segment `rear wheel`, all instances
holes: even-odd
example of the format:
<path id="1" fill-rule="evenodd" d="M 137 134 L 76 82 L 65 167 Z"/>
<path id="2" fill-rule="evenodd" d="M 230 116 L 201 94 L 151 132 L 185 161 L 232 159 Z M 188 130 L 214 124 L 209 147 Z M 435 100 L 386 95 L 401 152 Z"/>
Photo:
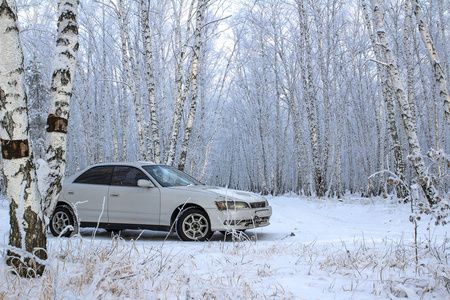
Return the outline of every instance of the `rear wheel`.
<path id="1" fill-rule="evenodd" d="M 75 218 L 73 213 L 71 209 L 66 205 L 62 205 L 57 207 L 54 212 L 52 218 L 50 222 L 50 227 L 51 233 L 56 236 L 70 237 L 75 230 Z"/>
<path id="2" fill-rule="evenodd" d="M 177 230 L 177 234 L 181 240 L 186 241 L 202 241 L 209 240 L 213 234 L 207 214 L 203 211 L 199 209 L 194 207 L 190 207 L 182 211 L 179 216 L 176 225 Z"/>

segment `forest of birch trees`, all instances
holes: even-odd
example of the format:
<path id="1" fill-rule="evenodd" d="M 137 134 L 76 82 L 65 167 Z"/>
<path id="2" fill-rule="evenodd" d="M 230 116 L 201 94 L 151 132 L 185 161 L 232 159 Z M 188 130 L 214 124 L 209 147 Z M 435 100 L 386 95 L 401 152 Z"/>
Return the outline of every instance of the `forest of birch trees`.
<path id="1" fill-rule="evenodd" d="M 450 2 L 442 0 L 415 1 L 405 0 L 380 1 L 340 0 L 245 0 L 80 0 L 78 10 L 78 53 L 68 129 L 66 175 L 91 164 L 100 162 L 145 160 L 177 166 L 205 183 L 277 195 L 288 192 L 334 197 L 348 193 L 408 196 L 410 186 L 418 183 L 431 203 L 438 193 L 449 191 L 449 158 L 450 149 L 448 80 L 450 72 Z M 52 61 L 57 20 L 56 1 L 18 0 L 18 7 L 25 66 L 32 143 L 36 158 L 45 156 L 44 136 L 50 95 Z"/>

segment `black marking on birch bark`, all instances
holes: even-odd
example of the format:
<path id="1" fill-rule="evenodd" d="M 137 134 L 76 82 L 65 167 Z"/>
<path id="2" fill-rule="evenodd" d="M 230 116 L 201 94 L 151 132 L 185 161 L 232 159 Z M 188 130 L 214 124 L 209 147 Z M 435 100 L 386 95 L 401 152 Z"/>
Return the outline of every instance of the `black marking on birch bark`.
<path id="1" fill-rule="evenodd" d="M 50 166 L 52 164 L 51 163 L 55 161 L 57 162 L 57 166 L 56 167 L 52 166 L 52 170 L 49 175 L 51 177 L 55 177 L 59 176 L 60 164 L 62 163 L 66 163 L 65 156 L 66 150 L 61 147 L 54 147 L 50 146 L 46 149 L 46 153 L 53 152 L 52 157 L 48 158 L 48 162 Z"/>
<path id="2" fill-rule="evenodd" d="M 47 132 L 55 132 L 66 133 L 67 135 L 68 120 L 64 118 L 59 117 L 53 114 L 51 114 L 48 116 L 47 123 Z"/>
<path id="3" fill-rule="evenodd" d="M 45 247 L 46 243 L 46 236 L 44 228 L 44 222 L 40 216 L 36 212 L 31 209 L 31 207 L 27 207 L 24 213 L 24 220 L 28 225 L 28 229 L 26 235 L 26 240 L 32 240 L 26 242 L 26 250 L 31 253 L 33 253 L 39 258 L 45 260 L 47 257 L 47 253 L 42 249 L 36 249 L 36 248 L 41 248 Z M 32 241 L 37 241 L 38 246 L 36 247 L 36 242 Z"/>
<path id="4" fill-rule="evenodd" d="M 65 20 L 76 20 L 77 15 L 72 11 L 74 10 L 64 10 L 61 14 L 59 18 L 58 17 L 58 22 L 61 22 Z M 66 5 L 68 4 L 67 2 Z"/>
<path id="5" fill-rule="evenodd" d="M 16 87 L 18 83 L 16 80 L 11 80 L 13 81 L 8 81 L 8 84 L 12 87 Z"/>
<path id="6" fill-rule="evenodd" d="M 53 73 L 53 81 L 59 74 L 60 76 L 60 81 L 62 86 L 66 86 L 71 80 L 71 75 L 69 70 L 65 69 L 59 69 Z M 58 88 L 52 85 L 52 91 L 56 91 L 57 89 Z"/>
<path id="7" fill-rule="evenodd" d="M 20 233 L 20 230 L 13 230 L 19 228 L 19 225 L 16 213 L 17 213 L 18 204 L 16 202 L 13 198 L 11 202 L 10 200 L 10 227 L 11 225 L 10 231 L 9 244 L 16 247 L 20 248 L 20 246 L 22 243 L 22 237 Z M 9 181 L 5 179 L 6 183 Z"/>
<path id="8" fill-rule="evenodd" d="M 69 44 L 69 40 L 66 38 L 58 38 L 56 42 L 57 46 L 67 46 Z"/>
<path id="9" fill-rule="evenodd" d="M 0 17 L 2 17 L 4 13 L 5 14 L 10 18 L 15 20 L 13 21 L 16 21 L 16 16 L 12 9 L 7 5 L 7 1 L 3 1 L 1 6 L 0 7 Z"/>
<path id="10" fill-rule="evenodd" d="M 63 34 L 67 34 L 65 33 L 71 32 L 75 35 L 79 34 L 78 33 L 78 27 L 76 23 L 75 24 L 71 23 L 68 23 L 70 24 L 66 26 L 61 32 Z"/>
<path id="11" fill-rule="evenodd" d="M 16 159 L 20 158 L 29 157 L 30 156 L 29 143 L 27 139 L 23 140 L 3 140 L 2 138 L 1 142 L 2 146 L 2 155 L 3 159 Z"/>
<path id="12" fill-rule="evenodd" d="M 14 132 L 14 128 L 15 128 L 14 124 L 15 124 L 13 117 L 13 112 L 7 111 L 6 112 L 4 117 L 1 121 L 1 124 L 5 131 L 7 132 L 9 139 L 12 139 Z M 7 103 L 4 103 L 3 107 L 1 108 L 5 108 Z"/>
<path id="13" fill-rule="evenodd" d="M 3 89 L 0 86 L 0 107 L 1 109 L 5 109 L 6 101 L 6 95 Z"/>
<path id="14" fill-rule="evenodd" d="M 59 53 L 63 55 L 64 55 L 68 58 L 72 60 L 76 59 L 75 58 L 70 52 L 71 51 L 66 50 L 66 51 Z"/>
<path id="15" fill-rule="evenodd" d="M 19 227 L 17 216 L 12 214 L 10 217 L 15 220 L 11 224 L 11 228 L 10 245 L 30 253 L 30 255 L 24 255 L 14 253 L 14 250 L 8 250 L 6 261 L 8 265 L 13 267 L 15 272 L 21 277 L 34 278 L 44 272 L 46 266 L 36 261 L 36 258 L 43 260 L 47 260 L 46 243 L 47 243 L 46 232 L 44 229 L 44 222 L 42 218 L 28 206 L 23 215 L 23 220 L 27 227 L 25 237 L 22 236 Z M 25 240 L 25 245 L 26 249 L 21 249 L 23 237 Z M 14 201 L 11 205 L 11 209 L 14 207 L 18 207 Z"/>
<path id="16" fill-rule="evenodd" d="M 11 27 L 7 27 L 5 30 L 5 33 L 9 33 L 13 31 L 15 31 L 18 35 L 19 31 L 19 30 L 17 26 L 9 26 Z"/>

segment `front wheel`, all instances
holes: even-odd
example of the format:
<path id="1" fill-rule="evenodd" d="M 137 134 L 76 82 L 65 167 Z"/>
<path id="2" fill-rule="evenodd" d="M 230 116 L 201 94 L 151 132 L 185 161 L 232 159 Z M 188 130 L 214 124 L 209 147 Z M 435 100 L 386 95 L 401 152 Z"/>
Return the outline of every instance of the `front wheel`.
<path id="1" fill-rule="evenodd" d="M 75 218 L 71 210 L 68 206 L 62 205 L 64 206 L 58 206 L 55 210 L 53 214 L 52 218 L 50 222 L 50 230 L 53 235 L 56 236 L 70 237 L 75 230 Z"/>
<path id="2" fill-rule="evenodd" d="M 202 241 L 209 240 L 213 234 L 207 214 L 203 211 L 199 209 L 194 207 L 190 207 L 182 211 L 179 216 L 176 225 L 177 230 L 177 234 L 181 240 L 186 241 Z"/>

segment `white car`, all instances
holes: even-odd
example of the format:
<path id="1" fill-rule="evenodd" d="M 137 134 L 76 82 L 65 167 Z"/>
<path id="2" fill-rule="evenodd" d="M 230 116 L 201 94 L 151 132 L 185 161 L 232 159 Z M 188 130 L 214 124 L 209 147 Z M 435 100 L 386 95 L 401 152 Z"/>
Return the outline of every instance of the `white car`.
<path id="1" fill-rule="evenodd" d="M 204 185 L 190 176 L 172 167 L 145 162 L 136 163 L 104 163 L 91 166 L 69 177 L 65 181 L 50 223 L 51 233 L 56 236 L 69 236 L 78 231 L 79 227 L 98 227 L 110 230 L 133 229 L 145 229 L 167 231 L 176 231 L 180 239 L 186 241 L 200 241 L 209 240 L 215 231 L 228 232 L 234 230 L 240 231 L 269 225 L 272 209 L 265 197 L 252 193 Z"/>

